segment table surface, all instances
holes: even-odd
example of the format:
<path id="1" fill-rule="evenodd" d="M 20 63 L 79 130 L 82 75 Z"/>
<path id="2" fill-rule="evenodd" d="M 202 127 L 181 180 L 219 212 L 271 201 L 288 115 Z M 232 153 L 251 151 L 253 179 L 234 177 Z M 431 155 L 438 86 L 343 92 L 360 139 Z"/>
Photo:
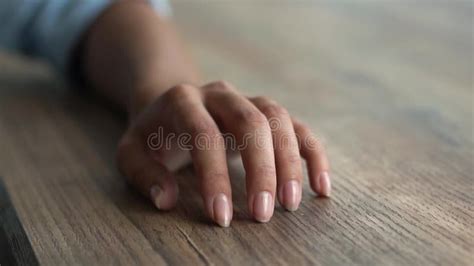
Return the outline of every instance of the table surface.
<path id="1" fill-rule="evenodd" d="M 0 174 L 4 185 L 2 212 L 11 204 L 9 220 L 2 216 L 4 238 L 11 244 L 12 257 L 19 263 L 35 261 L 44 264 L 227 264 L 241 265 L 254 264 L 325 264 L 396 265 L 415 264 L 472 265 L 474 240 L 473 223 L 473 41 L 472 37 L 473 5 L 471 1 L 365 1 L 361 3 L 336 1 L 258 2 L 242 1 L 238 3 L 178 1 L 174 4 L 175 18 L 205 75 L 213 79 L 226 79 L 250 95 L 265 94 L 278 100 L 294 114 L 309 123 L 326 145 L 332 165 L 333 193 L 330 199 L 317 198 L 305 183 L 303 201 L 298 212 L 288 212 L 277 206 L 273 219 L 268 224 L 257 224 L 249 218 L 244 200 L 243 171 L 238 161 L 230 163 L 235 203 L 233 223 L 227 229 L 216 227 L 205 217 L 199 196 L 194 189 L 196 183 L 191 168 L 180 171 L 181 198 L 175 211 L 160 212 L 130 189 L 116 170 L 114 162 L 115 146 L 125 125 L 123 118 L 98 99 L 71 91 L 42 64 L 4 54 L 0 56 Z"/>

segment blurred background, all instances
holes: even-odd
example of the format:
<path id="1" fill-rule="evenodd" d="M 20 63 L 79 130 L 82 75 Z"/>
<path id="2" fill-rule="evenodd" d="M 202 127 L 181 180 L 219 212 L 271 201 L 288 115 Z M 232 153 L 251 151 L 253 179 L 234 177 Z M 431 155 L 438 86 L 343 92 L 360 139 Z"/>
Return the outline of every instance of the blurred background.
<path id="1" fill-rule="evenodd" d="M 264 1 L 178 1 L 172 1 L 176 20 L 207 77 L 230 80 L 250 94 L 268 94 L 287 104 L 296 115 L 318 117 L 318 127 L 322 124 L 335 130 L 353 117 L 363 115 L 389 118 L 398 115 L 390 112 L 409 112 L 413 116 L 432 120 L 439 116 L 447 116 L 455 125 L 447 124 L 444 128 L 462 134 L 458 127 L 464 128 L 472 126 L 472 108 L 463 108 L 472 105 L 473 47 L 473 6 L 471 1 L 421 1 L 417 0 L 387 1 Z M 297 108 L 300 106 L 311 106 L 311 108 Z M 444 113 L 441 107 L 450 109 Z"/>

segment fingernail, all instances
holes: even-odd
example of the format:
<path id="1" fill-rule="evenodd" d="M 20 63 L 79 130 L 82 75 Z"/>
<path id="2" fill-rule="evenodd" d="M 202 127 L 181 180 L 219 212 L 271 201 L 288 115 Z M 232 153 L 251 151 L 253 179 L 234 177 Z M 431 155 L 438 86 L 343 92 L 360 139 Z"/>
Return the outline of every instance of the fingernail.
<path id="1" fill-rule="evenodd" d="M 330 196 L 331 186 L 330 178 L 328 173 L 326 172 L 322 172 L 320 175 L 318 182 L 319 182 L 319 193 L 323 196 L 329 197 Z"/>
<path id="2" fill-rule="evenodd" d="M 214 221 L 218 224 L 223 227 L 227 227 L 230 225 L 231 217 L 231 210 L 228 198 L 227 197 L 224 193 L 221 193 L 216 196 L 215 196 L 213 204 Z"/>
<path id="3" fill-rule="evenodd" d="M 265 191 L 264 191 L 257 194 L 254 199 L 253 212 L 255 219 L 260 222 L 268 222 L 270 219 L 273 213 L 273 209 L 274 204 L 273 201 L 272 196 L 269 192 Z"/>
<path id="4" fill-rule="evenodd" d="M 150 196 L 155 206 L 159 209 L 161 209 L 160 205 L 162 198 L 162 194 L 163 196 L 162 189 L 157 185 L 155 185 L 151 187 L 150 192 Z"/>
<path id="5" fill-rule="evenodd" d="M 298 207 L 301 200 L 301 191 L 300 186 L 298 181 L 294 180 L 288 182 L 284 185 L 282 193 L 283 199 L 283 204 L 286 209 L 290 211 L 295 211 Z"/>

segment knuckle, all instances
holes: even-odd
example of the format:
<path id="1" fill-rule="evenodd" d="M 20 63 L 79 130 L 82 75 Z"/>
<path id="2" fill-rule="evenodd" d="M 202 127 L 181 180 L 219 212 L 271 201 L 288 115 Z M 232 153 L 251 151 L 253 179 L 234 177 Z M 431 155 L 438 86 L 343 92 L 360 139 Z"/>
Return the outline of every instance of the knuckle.
<path id="1" fill-rule="evenodd" d="M 286 160 L 288 163 L 293 164 L 300 164 L 301 162 L 301 158 L 299 154 L 295 153 L 291 153 L 287 155 Z"/>
<path id="2" fill-rule="evenodd" d="M 275 166 L 271 165 L 262 165 L 256 169 L 256 176 L 265 177 L 276 177 L 276 170 Z"/>
<path id="3" fill-rule="evenodd" d="M 262 104 L 266 104 L 272 102 L 273 102 L 273 100 L 266 96 L 256 96 L 258 97 L 253 97 L 252 100 L 257 103 Z"/>
<path id="4" fill-rule="evenodd" d="M 172 100 L 178 100 L 189 97 L 190 94 L 193 89 L 194 91 L 194 87 L 190 85 L 186 84 L 179 84 L 181 85 L 177 85 L 168 90 L 166 94 L 169 99 Z"/>
<path id="5" fill-rule="evenodd" d="M 234 86 L 230 83 L 224 80 L 217 80 L 219 81 L 215 81 L 208 84 L 207 87 L 217 90 L 222 90 L 227 91 L 232 89 L 233 87 Z"/>
<path id="6" fill-rule="evenodd" d="M 239 124 L 246 125 L 253 127 L 260 127 L 268 124 L 268 122 L 264 114 L 257 110 L 247 109 L 243 109 L 234 113 L 234 118 L 236 122 L 237 120 Z"/>
<path id="7" fill-rule="evenodd" d="M 286 108 L 276 104 L 267 104 L 263 106 L 262 105 L 261 111 L 269 117 L 285 117 L 289 116 L 289 113 Z"/>
<path id="8" fill-rule="evenodd" d="M 228 175 L 223 171 L 210 171 L 208 172 L 203 174 L 203 179 L 207 180 L 206 181 L 205 183 L 209 185 L 210 185 L 222 182 L 222 180 L 226 180 L 228 179 Z"/>

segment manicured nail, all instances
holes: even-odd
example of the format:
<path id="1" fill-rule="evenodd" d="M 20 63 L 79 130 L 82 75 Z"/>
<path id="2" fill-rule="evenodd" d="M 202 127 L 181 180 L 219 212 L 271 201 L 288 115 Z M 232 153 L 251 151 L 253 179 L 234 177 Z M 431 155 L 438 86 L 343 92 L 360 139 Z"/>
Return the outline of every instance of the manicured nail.
<path id="1" fill-rule="evenodd" d="M 260 222 L 268 222 L 273 214 L 274 206 L 272 195 L 268 192 L 264 191 L 257 194 L 254 199 L 253 208 L 253 214 L 256 220 Z"/>
<path id="2" fill-rule="evenodd" d="M 162 200 L 163 192 L 161 188 L 157 185 L 155 185 L 151 187 L 150 192 L 150 196 L 155 206 L 159 209 L 161 209 L 160 204 Z"/>
<path id="3" fill-rule="evenodd" d="M 294 180 L 287 182 L 283 187 L 282 195 L 283 205 L 287 210 L 291 211 L 295 211 L 298 207 L 301 200 L 301 191 L 299 182 L 295 180 Z"/>
<path id="4" fill-rule="evenodd" d="M 320 175 L 318 182 L 319 192 L 322 196 L 330 197 L 331 185 L 330 178 L 328 173 L 326 172 L 322 172 Z"/>
<path id="5" fill-rule="evenodd" d="M 214 197 L 213 208 L 214 221 L 218 224 L 223 227 L 227 227 L 230 225 L 231 217 L 231 210 L 228 198 L 227 197 L 224 193 L 221 193 Z"/>

